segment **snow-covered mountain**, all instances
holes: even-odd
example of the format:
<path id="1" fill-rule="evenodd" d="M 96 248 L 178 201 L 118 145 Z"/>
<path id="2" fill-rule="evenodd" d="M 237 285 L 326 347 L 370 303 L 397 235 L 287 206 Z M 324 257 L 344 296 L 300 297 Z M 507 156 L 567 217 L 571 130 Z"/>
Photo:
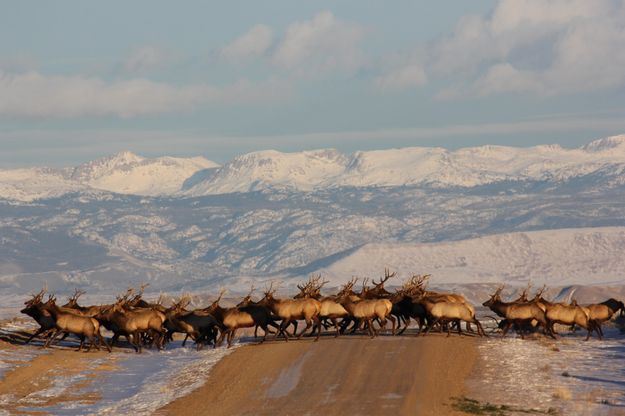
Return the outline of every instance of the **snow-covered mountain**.
<path id="1" fill-rule="evenodd" d="M 346 156 L 333 149 L 295 153 L 283 153 L 275 151 L 263 151 L 240 156 L 225 164 L 211 175 L 184 193 L 190 196 L 196 196 L 251 191 L 270 188 L 287 189 L 299 191 L 337 187 L 367 187 L 421 185 L 443 188 L 448 187 L 471 187 L 509 181 L 562 181 L 603 171 L 607 174 L 621 176 L 625 167 L 625 135 L 596 140 L 578 149 L 566 149 L 556 145 L 545 145 L 526 148 L 520 148 L 488 145 L 451 151 L 443 148 L 423 148 L 419 147 L 373 151 L 360 151 Z"/>
<path id="2" fill-rule="evenodd" d="M 0 170 L 0 198 L 21 201 L 27 201 L 60 196 L 66 193 L 91 190 L 99 190 L 123 194 L 144 195 L 154 196 L 172 194 L 182 189 L 184 183 L 199 172 L 216 168 L 218 164 L 202 157 L 186 158 L 163 157 L 150 159 L 125 151 L 111 156 L 95 160 L 75 167 L 59 169 L 39 168 Z"/>
<path id="3" fill-rule="evenodd" d="M 129 285 L 147 281 L 153 290 L 198 290 L 220 286 L 243 287 L 254 281 L 279 278 L 292 283 L 311 273 L 323 272 L 335 285 L 355 275 L 375 277 L 387 266 L 405 276 L 410 272 L 434 274 L 434 283 L 522 282 L 528 278 L 553 284 L 624 284 L 625 214 L 625 136 L 614 136 L 572 150 L 550 145 L 525 148 L 486 146 L 451 151 L 437 148 L 416 148 L 361 152 L 348 155 L 332 150 L 285 153 L 266 151 L 240 156 L 220 167 L 206 159 L 144 158 L 127 152 L 66 169 L 29 168 L 0 171 L 0 298 L 37 289 L 45 280 L 53 290 L 70 290 L 75 286 L 114 294 Z"/>
<path id="4" fill-rule="evenodd" d="M 188 197 L 248 192 L 268 189 L 310 192 L 314 190 L 344 187 L 373 187 L 426 186 L 434 188 L 472 187 L 511 182 L 536 182 L 557 184 L 582 178 L 601 183 L 603 187 L 620 186 L 625 184 L 625 134 L 597 140 L 577 149 L 566 149 L 556 145 L 545 145 L 523 148 L 490 145 L 454 150 L 419 147 L 370 151 L 359 151 L 347 156 L 333 149 L 287 153 L 270 150 L 250 153 L 236 157 L 222 166 L 203 157 L 185 158 L 166 157 L 147 159 L 129 152 L 124 152 L 75 167 L 62 169 L 35 168 L 27 169 L 0 170 L 0 198 L 24 201 L 56 196 L 89 189 L 136 195 L 174 195 Z"/>

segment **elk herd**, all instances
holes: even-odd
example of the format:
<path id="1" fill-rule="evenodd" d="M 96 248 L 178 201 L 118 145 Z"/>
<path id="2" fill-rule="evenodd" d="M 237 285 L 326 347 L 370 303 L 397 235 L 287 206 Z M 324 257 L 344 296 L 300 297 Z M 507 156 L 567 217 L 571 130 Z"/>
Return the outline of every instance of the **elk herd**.
<path id="1" fill-rule="evenodd" d="M 391 335 L 402 335 L 414 319 L 418 327 L 416 334 L 424 336 L 435 328 L 447 332 L 448 337 L 453 329 L 461 335 L 463 322 L 466 331 L 482 336 L 487 336 L 476 314 L 474 306 L 460 294 L 426 291 L 429 275 L 414 275 L 393 291 L 388 291 L 384 284 L 396 274 L 385 269 L 385 276 L 377 282 L 364 279 L 358 293 L 354 288 L 358 279 L 353 278 L 332 295 L 320 293 L 323 286 L 328 283 L 319 276 L 313 276 L 306 282 L 298 285 L 299 292 L 291 298 L 278 298 L 273 283 L 263 292 L 263 297 L 256 301 L 251 298 L 255 287 L 235 306 L 220 306 L 224 291 L 207 307 L 190 309 L 191 297 L 185 296 L 165 307 L 162 296 L 154 303 L 143 300 L 144 284 L 137 293 L 130 288 L 112 304 L 80 306 L 77 301 L 84 292 L 77 290 L 64 305 L 57 305 L 55 296 L 50 295 L 45 299 L 45 289 L 29 298 L 21 312 L 33 318 L 41 326 L 25 343 L 40 335 L 45 339 L 43 346 L 47 347 L 60 336 L 75 335 L 80 341 L 79 351 L 88 340 L 87 350 L 105 348 L 110 352 L 122 335 L 137 353 L 144 347 L 165 348 L 177 332 L 184 335 L 183 347 L 189 338 L 194 341 L 198 350 L 205 345 L 220 346 L 225 340 L 230 348 L 238 329 L 253 328 L 255 339 L 260 328 L 263 332 L 261 342 L 265 341 L 270 333 L 274 339 L 281 337 L 286 341 L 293 337 L 300 338 L 307 332 L 318 340 L 323 330 L 331 329 L 335 337 L 365 329 L 370 337 L 377 337 L 380 331 L 388 331 L 389 320 Z M 601 339 L 603 335 L 602 325 L 620 311 L 620 316 L 625 316 L 625 306 L 614 298 L 598 304 L 585 305 L 550 302 L 543 298 L 544 286 L 532 299 L 528 297 L 529 285 L 516 300 L 505 301 L 500 297 L 503 287 L 499 287 L 483 305 L 491 310 L 498 318 L 494 318 L 504 337 L 512 328 L 523 338 L 527 333 L 541 331 L 545 336 L 556 338 L 555 323 L 573 328 L 580 327 L 587 331 L 586 340 L 594 333 Z M 102 335 L 102 326 L 113 334 L 108 342 Z M 306 326 L 298 332 L 300 321 Z"/>

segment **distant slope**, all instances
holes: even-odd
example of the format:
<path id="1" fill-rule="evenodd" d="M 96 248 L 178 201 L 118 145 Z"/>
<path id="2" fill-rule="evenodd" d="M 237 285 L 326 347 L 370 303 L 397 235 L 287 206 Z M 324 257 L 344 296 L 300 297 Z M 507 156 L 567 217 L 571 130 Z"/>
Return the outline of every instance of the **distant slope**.
<path id="1" fill-rule="evenodd" d="M 625 227 L 603 227 L 599 228 L 569 229 L 500 234 L 465 240 L 424 244 L 368 244 L 323 269 L 324 276 L 337 283 L 354 276 L 376 278 L 387 266 L 405 278 L 411 273 L 432 274 L 432 284 L 453 283 L 503 283 L 518 284 L 529 279 L 538 284 L 546 283 L 550 285 L 593 284 L 625 284 Z"/>

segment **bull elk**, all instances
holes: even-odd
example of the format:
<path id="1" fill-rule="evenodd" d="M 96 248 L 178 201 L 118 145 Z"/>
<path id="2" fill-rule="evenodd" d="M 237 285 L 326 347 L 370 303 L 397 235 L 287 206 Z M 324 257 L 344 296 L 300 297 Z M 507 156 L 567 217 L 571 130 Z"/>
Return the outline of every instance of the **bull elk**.
<path id="1" fill-rule="evenodd" d="M 261 341 L 264 342 L 269 331 L 268 326 L 278 327 L 274 322 L 269 309 L 260 304 L 250 304 L 246 306 L 227 308 L 222 308 L 219 303 L 225 291 L 222 290 L 219 296 L 205 311 L 213 315 L 219 321 L 222 332 L 215 346 L 220 345 L 227 336 L 228 347 L 230 347 L 236 333 L 237 329 L 259 326 L 263 329 L 265 333 Z"/>
<path id="2" fill-rule="evenodd" d="M 318 341 L 321 331 L 321 325 L 319 316 L 321 309 L 321 302 L 315 299 L 310 298 L 292 299 L 276 299 L 274 296 L 276 289 L 272 289 L 273 284 L 265 293 L 265 297 L 258 303 L 268 307 L 270 311 L 282 320 L 279 331 L 274 338 L 283 333 L 287 342 L 288 336 L 285 330 L 292 320 L 305 320 L 306 326 L 299 335 L 294 335 L 299 338 L 313 325 L 313 332 L 316 328 L 318 331 L 315 341 Z"/>
<path id="3" fill-rule="evenodd" d="M 621 313 L 621 316 L 625 316 L 625 307 L 624 303 L 613 298 L 607 300 L 598 304 L 593 304 L 585 305 L 589 312 L 589 318 L 595 322 L 601 338 L 603 333 L 601 326 L 603 322 L 609 321 L 615 313 L 616 314 L 620 309 Z"/>
<path id="4" fill-rule="evenodd" d="M 338 296 L 338 299 L 342 306 L 349 312 L 350 316 L 360 321 L 366 322 L 369 334 L 372 338 L 379 335 L 373 325 L 373 319 L 379 319 L 381 328 L 386 326 L 387 319 L 392 322 L 392 334 L 395 335 L 395 329 L 396 319 L 391 315 L 392 303 L 389 299 L 369 299 L 355 300 L 350 291 L 355 283 L 354 278 L 352 281 L 348 282 Z"/>
<path id="5" fill-rule="evenodd" d="M 136 352 L 140 353 L 142 348 L 141 333 L 147 333 L 155 339 L 157 348 L 162 349 L 164 344 L 166 332 L 163 327 L 166 317 L 162 312 L 148 308 L 139 308 L 127 311 L 124 307 L 125 298 L 121 298 L 115 304 L 100 311 L 96 317 L 108 329 L 114 332 L 112 343 L 121 335 L 125 335 L 131 345 L 132 345 Z"/>
<path id="6" fill-rule="evenodd" d="M 52 333 L 56 329 L 54 317 L 43 306 L 42 299 L 46 289 L 42 289 L 39 293 L 32 295 L 32 298 L 28 300 L 24 303 L 25 307 L 20 312 L 29 316 L 35 320 L 40 326 L 26 341 L 26 345 L 36 337 L 42 334 L 46 336 Z"/>
<path id="7" fill-rule="evenodd" d="M 502 337 L 506 335 L 511 326 L 514 324 L 521 328 L 527 325 L 531 325 L 531 321 L 536 321 L 539 325 L 543 327 L 544 332 L 553 338 L 555 338 L 544 310 L 535 302 L 503 302 L 500 296 L 503 286 L 500 286 L 490 298 L 482 305 L 488 307 L 499 316 L 505 318 L 505 325 L 502 333 Z M 523 331 L 521 331 L 521 336 L 523 339 Z"/>
<path id="8" fill-rule="evenodd" d="M 423 333 L 424 336 L 436 323 L 446 323 L 456 322 L 459 334 L 462 333 L 460 325 L 460 321 L 466 322 L 467 324 L 472 323 L 477 326 L 477 331 L 479 336 L 487 336 L 484 331 L 480 323 L 475 316 L 474 308 L 468 306 L 466 303 L 454 302 L 443 300 L 439 297 L 434 297 L 424 296 L 417 301 L 423 305 L 428 315 L 432 318 L 430 322 Z M 448 324 L 447 328 L 448 336 L 450 336 L 450 327 Z"/>
<path id="9" fill-rule="evenodd" d="M 95 318 L 71 313 L 63 311 L 55 303 L 55 298 L 51 297 L 44 307 L 53 317 L 55 321 L 55 325 L 56 329 L 52 336 L 48 339 L 44 345 L 44 349 L 55 339 L 58 334 L 63 333 L 69 333 L 77 335 L 80 339 L 80 344 L 78 351 L 82 350 L 86 337 L 90 342 L 87 351 L 94 345 L 98 350 L 103 343 L 109 352 L 112 350 L 103 338 L 100 332 L 100 324 Z M 95 343 L 96 337 L 98 341 L 97 346 Z"/>

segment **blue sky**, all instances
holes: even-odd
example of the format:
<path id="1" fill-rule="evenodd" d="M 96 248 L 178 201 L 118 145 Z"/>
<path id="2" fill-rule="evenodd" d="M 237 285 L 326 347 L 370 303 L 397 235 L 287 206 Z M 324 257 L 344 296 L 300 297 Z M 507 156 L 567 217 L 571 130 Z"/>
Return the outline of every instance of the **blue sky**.
<path id="1" fill-rule="evenodd" d="M 598 137 L 625 132 L 625 8 L 623 0 L 516 0 L 455 2 L 396 1 L 392 3 L 365 1 L 164 2 L 166 1 L 126 1 L 3 2 L 0 29 L 0 167 L 39 165 L 71 165 L 126 149 L 147 156 L 203 156 L 221 162 L 241 153 L 271 148 L 286 151 L 331 147 L 346 151 L 409 146 L 463 147 L 489 143 L 522 146 L 551 142 L 574 147 Z"/>

